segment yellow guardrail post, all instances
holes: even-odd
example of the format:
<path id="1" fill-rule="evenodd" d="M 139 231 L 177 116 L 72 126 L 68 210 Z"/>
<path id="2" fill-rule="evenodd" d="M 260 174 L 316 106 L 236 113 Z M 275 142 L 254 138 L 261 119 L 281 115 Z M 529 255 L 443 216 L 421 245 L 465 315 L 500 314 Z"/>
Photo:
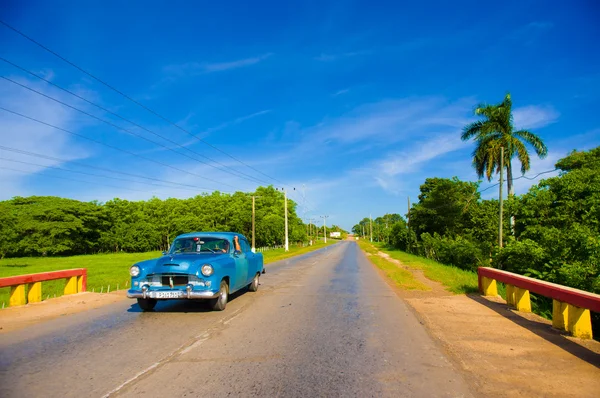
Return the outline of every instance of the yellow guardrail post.
<path id="1" fill-rule="evenodd" d="M 77 292 L 80 293 L 83 291 L 83 284 L 84 276 L 82 275 L 75 278 L 77 278 Z"/>
<path id="2" fill-rule="evenodd" d="M 496 280 L 490 278 L 484 277 L 482 277 L 482 281 L 483 289 L 484 296 L 496 296 L 498 295 L 497 284 Z"/>
<path id="3" fill-rule="evenodd" d="M 516 303 L 515 300 L 515 295 L 514 286 L 509 284 L 506 284 L 506 300 L 507 304 L 514 307 Z"/>
<path id="4" fill-rule="evenodd" d="M 36 282 L 28 284 L 28 288 L 27 301 L 29 303 L 42 301 L 42 282 Z"/>
<path id="5" fill-rule="evenodd" d="M 531 312 L 531 305 L 530 294 L 529 290 L 520 288 L 515 286 L 514 289 L 514 294 L 515 306 L 518 311 L 525 312 Z"/>
<path id="6" fill-rule="evenodd" d="M 9 306 L 15 306 L 24 305 L 28 302 L 26 302 L 25 289 L 25 284 L 20 284 L 22 285 L 15 285 L 10 287 L 10 291 Z"/>
<path id="7" fill-rule="evenodd" d="M 569 304 L 561 302 L 553 298 L 553 305 L 552 326 L 555 328 L 564 330 L 568 331 L 568 314 Z"/>
<path id="8" fill-rule="evenodd" d="M 78 292 L 77 291 L 78 285 L 77 276 L 73 276 L 73 277 L 66 278 L 67 280 L 64 290 L 64 295 L 74 294 Z"/>
<path id="9" fill-rule="evenodd" d="M 569 304 L 567 304 L 568 308 L 568 330 L 574 337 L 578 337 L 584 339 L 592 339 L 592 332 L 590 310 L 582 308 Z"/>

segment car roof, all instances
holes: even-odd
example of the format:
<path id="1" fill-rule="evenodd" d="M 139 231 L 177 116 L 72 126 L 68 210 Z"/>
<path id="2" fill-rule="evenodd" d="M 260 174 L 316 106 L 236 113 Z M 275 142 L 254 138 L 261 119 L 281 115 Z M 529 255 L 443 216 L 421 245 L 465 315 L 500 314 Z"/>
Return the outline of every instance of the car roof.
<path id="1" fill-rule="evenodd" d="M 245 236 L 241 234 L 232 232 L 189 232 L 191 233 L 181 234 L 175 238 L 185 238 L 201 236 L 206 237 L 211 237 L 231 240 L 234 236 L 238 236 L 245 239 Z"/>

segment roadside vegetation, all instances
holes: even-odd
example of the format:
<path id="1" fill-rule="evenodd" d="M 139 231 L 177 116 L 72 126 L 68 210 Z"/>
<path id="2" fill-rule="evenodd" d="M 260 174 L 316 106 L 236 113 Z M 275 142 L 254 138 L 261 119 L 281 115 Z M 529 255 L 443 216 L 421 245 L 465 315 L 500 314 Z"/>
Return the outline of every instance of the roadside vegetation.
<path id="1" fill-rule="evenodd" d="M 68 256 L 83 254 L 114 253 L 141 253 L 166 250 L 177 235 L 193 231 L 228 231 L 240 233 L 252 239 L 252 196 L 255 196 L 255 215 L 256 247 L 283 245 L 285 233 L 284 193 L 270 186 L 257 188 L 255 192 L 227 194 L 218 191 L 185 199 L 172 198 L 164 200 L 155 198 L 145 201 L 129 201 L 116 198 L 103 203 L 95 202 L 82 202 L 70 199 L 44 196 L 18 197 L 5 201 L 0 201 L 0 259 L 5 257 Z M 322 239 L 324 229 L 313 224 L 305 225 L 296 212 L 296 203 L 288 198 L 287 203 L 289 238 L 291 243 Z M 340 232 L 344 238 L 346 232 L 334 225 L 327 227 L 327 233 Z"/>
<path id="2" fill-rule="evenodd" d="M 546 170 L 542 173 L 558 171 L 559 175 L 541 180 L 522 195 L 514 195 L 514 181 L 524 178 L 531 165 L 530 150 L 540 157 L 546 156 L 547 149 L 540 137 L 529 131 L 515 129 L 512 123 L 512 103 L 509 95 L 500 103 L 495 105 L 479 104 L 474 111 L 480 119 L 466 126 L 461 137 L 464 141 L 473 139 L 475 144 L 472 161 L 476 176 L 490 180 L 497 178 L 503 163 L 508 197 L 505 201 L 502 222 L 502 247 L 499 246 L 499 200 L 482 198 L 479 182 L 463 181 L 457 178 L 426 178 L 421 186 L 418 200 L 412 204 L 405 218 L 398 214 L 386 214 L 372 220 L 366 216 L 351 229 L 354 234 L 367 238 L 372 235 L 374 241 L 383 244 L 390 254 L 407 265 L 422 267 L 427 277 L 449 285 L 453 291 L 460 291 L 462 282 L 449 282 L 453 277 L 444 273 L 450 268 L 436 268 L 433 262 L 449 265 L 475 275 L 477 267 L 488 266 L 595 293 L 600 294 L 600 147 L 584 151 L 574 151 L 556 162 L 554 170 Z M 540 296 L 532 297 L 532 307 L 537 313 L 548 316 L 552 309 L 552 300 Z M 593 333 L 600 336 L 600 314 L 592 313 Z M 513 163 L 517 159 L 522 176 L 513 177 Z M 468 292 L 472 284 L 465 282 L 463 291 Z M 497 184 L 490 187 L 497 190 Z"/>
<path id="3" fill-rule="evenodd" d="M 410 268 L 423 270 L 424 275 L 429 279 L 439 282 L 445 286 L 448 291 L 458 294 L 474 293 L 478 292 L 478 283 L 477 274 L 471 271 L 464 270 L 454 266 L 442 264 L 433 260 L 421 257 L 395 249 L 387 248 L 385 244 L 380 243 L 375 245 L 380 250 L 388 254 L 393 258 L 400 261 L 405 265 Z"/>
<path id="4" fill-rule="evenodd" d="M 369 260 L 385 273 L 387 277 L 394 281 L 397 286 L 403 289 L 410 290 L 420 290 L 427 291 L 432 289 L 426 285 L 417 280 L 412 273 L 400 267 L 396 264 L 377 255 L 378 249 L 369 243 L 362 240 L 357 243 L 363 250 L 370 254 Z"/>
<path id="5" fill-rule="evenodd" d="M 129 267 L 139 261 L 155 258 L 161 255 L 161 251 L 142 253 L 114 253 L 90 255 L 83 255 L 64 257 L 28 257 L 4 259 L 0 260 L 0 278 L 4 277 L 77 268 L 86 268 L 88 273 L 87 291 L 104 292 L 128 288 L 130 279 L 129 272 Z M 290 245 L 288 253 L 283 249 L 274 249 L 263 252 L 264 262 L 266 264 L 303 254 L 337 243 L 339 240 L 328 239 L 327 243 L 318 240 L 311 246 Z M 65 282 L 61 280 L 42 282 L 42 293 L 43 299 L 62 296 Z M 8 307 L 10 288 L 0 288 L 0 306 Z"/>

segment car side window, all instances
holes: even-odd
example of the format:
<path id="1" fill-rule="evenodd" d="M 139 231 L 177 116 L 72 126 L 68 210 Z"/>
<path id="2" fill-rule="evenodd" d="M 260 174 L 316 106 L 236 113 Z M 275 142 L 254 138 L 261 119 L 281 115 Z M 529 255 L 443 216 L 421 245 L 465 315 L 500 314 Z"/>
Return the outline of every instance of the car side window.
<path id="1" fill-rule="evenodd" d="M 242 239 L 240 240 L 242 252 L 246 253 L 246 252 L 250 251 L 249 249 L 249 245 L 247 241 L 244 239 Z"/>

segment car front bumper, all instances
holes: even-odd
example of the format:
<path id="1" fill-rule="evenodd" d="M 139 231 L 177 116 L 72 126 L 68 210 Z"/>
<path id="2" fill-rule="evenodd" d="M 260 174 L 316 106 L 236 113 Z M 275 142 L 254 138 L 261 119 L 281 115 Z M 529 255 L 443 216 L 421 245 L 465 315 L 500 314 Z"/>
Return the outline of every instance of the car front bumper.
<path id="1" fill-rule="evenodd" d="M 219 291 L 214 292 L 209 290 L 201 291 L 195 291 L 189 286 L 184 290 L 150 290 L 144 286 L 142 289 L 129 289 L 127 292 L 127 298 L 137 298 L 150 299 L 155 298 L 161 300 L 197 299 L 211 299 L 216 298 L 220 295 Z M 177 297 L 156 297 L 161 293 L 175 293 Z"/>

